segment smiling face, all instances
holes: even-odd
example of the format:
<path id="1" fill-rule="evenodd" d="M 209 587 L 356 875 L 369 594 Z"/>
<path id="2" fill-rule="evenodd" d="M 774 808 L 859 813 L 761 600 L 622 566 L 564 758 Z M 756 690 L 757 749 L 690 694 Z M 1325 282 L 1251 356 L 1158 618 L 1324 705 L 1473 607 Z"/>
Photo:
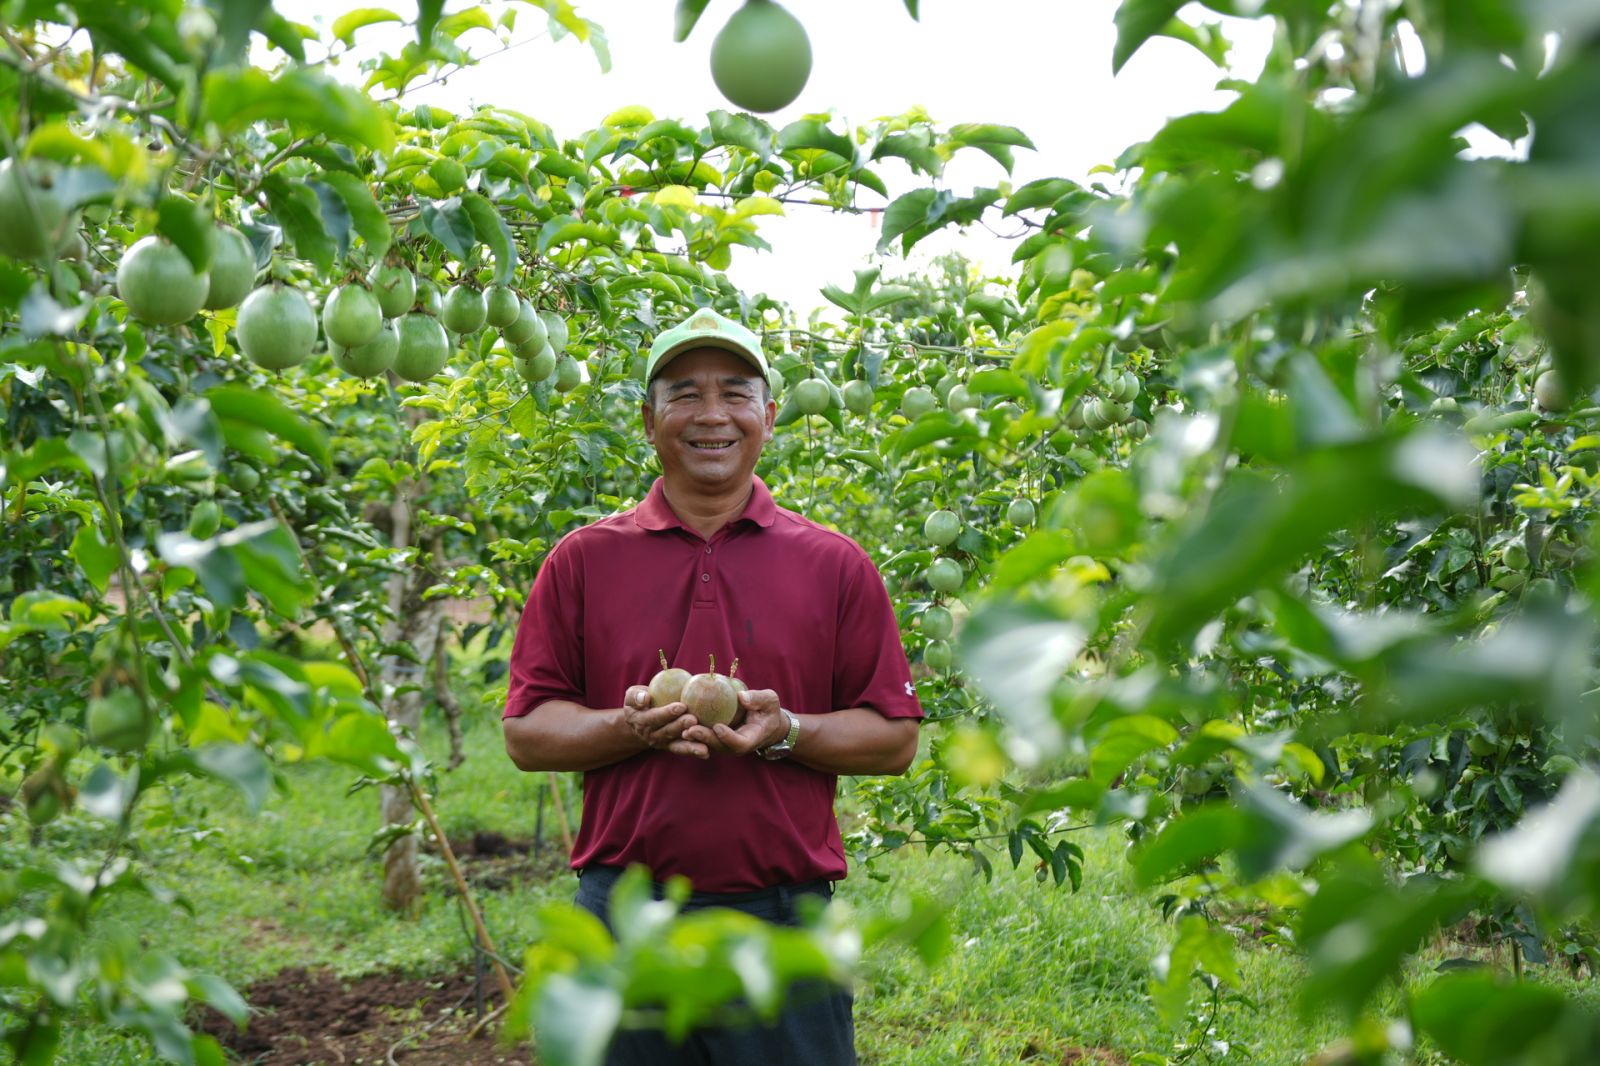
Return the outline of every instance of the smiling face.
<path id="1" fill-rule="evenodd" d="M 697 348 L 676 356 L 659 371 L 642 408 L 647 439 L 655 446 L 670 490 L 707 495 L 740 491 L 748 486 L 764 443 L 771 439 L 776 410 L 758 370 L 738 356 L 723 349 Z"/>

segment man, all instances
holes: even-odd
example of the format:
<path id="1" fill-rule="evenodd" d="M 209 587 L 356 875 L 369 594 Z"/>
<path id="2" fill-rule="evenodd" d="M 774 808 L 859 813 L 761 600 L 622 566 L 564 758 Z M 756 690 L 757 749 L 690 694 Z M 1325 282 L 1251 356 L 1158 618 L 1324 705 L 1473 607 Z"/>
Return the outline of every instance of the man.
<path id="1" fill-rule="evenodd" d="M 643 428 L 663 471 L 640 506 L 566 535 L 547 555 L 525 609 L 513 648 L 504 729 L 508 754 L 521 770 L 583 771 L 585 804 L 570 864 L 581 873 L 577 902 L 606 921 L 610 889 L 623 867 L 642 862 L 658 883 L 682 874 L 694 885 L 689 907 L 724 905 L 793 925 L 796 896 L 828 897 L 847 869 L 833 806 L 837 774 L 901 774 L 914 759 L 921 716 L 889 597 L 871 560 L 853 540 L 776 506 L 754 469 L 776 415 L 759 338 L 717 312 L 705 308 L 657 338 L 644 368 Z M 855 1063 L 850 996 L 841 991 L 792 1004 L 775 1026 L 697 1031 L 680 1047 L 656 1033 L 624 1032 L 609 1050 L 609 1064 Z M 659 667 L 658 654 L 693 674 L 738 663 L 744 721 L 736 728 L 698 723 L 681 702 L 652 708 L 644 685 Z"/>

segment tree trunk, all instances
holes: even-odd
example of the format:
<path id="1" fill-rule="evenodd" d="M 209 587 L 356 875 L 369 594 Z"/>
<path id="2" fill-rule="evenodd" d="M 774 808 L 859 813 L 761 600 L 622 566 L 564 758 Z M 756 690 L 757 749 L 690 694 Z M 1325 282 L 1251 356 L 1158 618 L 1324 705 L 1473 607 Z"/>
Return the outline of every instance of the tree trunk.
<path id="1" fill-rule="evenodd" d="M 385 710 L 391 723 L 413 738 L 418 737 L 425 689 L 423 683 L 443 629 L 443 609 L 441 600 L 423 601 L 421 593 L 437 579 L 430 566 L 420 564 L 390 578 L 390 605 L 394 618 L 385 628 L 384 641 L 409 643 L 415 650 L 420 663 L 390 654 L 382 659 L 380 691 L 386 694 L 408 685 L 411 690 L 390 699 Z M 383 903 L 390 910 L 405 912 L 415 910 L 423 891 L 418 859 L 418 835 L 409 834 L 395 840 L 384 853 Z M 405 787 L 386 785 L 381 788 L 381 811 L 384 825 L 410 824 L 416 817 L 410 793 Z M 392 546 L 403 549 L 412 546 L 409 497 L 414 486 L 408 483 L 401 485 L 391 505 Z"/>

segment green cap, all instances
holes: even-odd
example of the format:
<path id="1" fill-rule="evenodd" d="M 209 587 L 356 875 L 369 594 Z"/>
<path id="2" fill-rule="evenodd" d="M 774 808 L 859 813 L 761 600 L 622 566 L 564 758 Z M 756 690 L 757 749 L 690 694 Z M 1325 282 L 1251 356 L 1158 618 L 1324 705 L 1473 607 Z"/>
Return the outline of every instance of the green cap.
<path id="1" fill-rule="evenodd" d="M 678 355 L 691 349 L 707 347 L 729 351 L 747 361 L 766 377 L 767 365 L 760 340 L 755 333 L 710 308 L 700 308 L 684 321 L 658 335 L 651 347 L 644 369 L 644 381 L 648 384 L 662 366 Z"/>

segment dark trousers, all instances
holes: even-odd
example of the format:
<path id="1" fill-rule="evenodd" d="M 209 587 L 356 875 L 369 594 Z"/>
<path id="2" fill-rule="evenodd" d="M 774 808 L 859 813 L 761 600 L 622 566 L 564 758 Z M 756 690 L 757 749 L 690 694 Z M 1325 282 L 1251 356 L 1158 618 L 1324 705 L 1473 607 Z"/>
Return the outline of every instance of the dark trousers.
<path id="1" fill-rule="evenodd" d="M 789 988 L 781 1015 L 771 1024 L 757 1022 L 747 1027 L 709 1027 L 691 1032 L 682 1044 L 671 1044 L 659 1030 L 620 1030 L 606 1053 L 605 1066 L 856 1066 L 851 993 L 833 986 L 804 981 Z M 774 924 L 798 925 L 796 898 L 806 894 L 831 899 L 831 883 L 820 881 L 802 885 L 782 886 L 764 892 L 727 895 L 694 893 L 683 909 L 687 911 L 716 906 L 734 908 Z M 576 903 L 601 919 L 610 930 L 609 897 L 621 871 L 613 867 L 591 866 L 581 873 Z"/>

